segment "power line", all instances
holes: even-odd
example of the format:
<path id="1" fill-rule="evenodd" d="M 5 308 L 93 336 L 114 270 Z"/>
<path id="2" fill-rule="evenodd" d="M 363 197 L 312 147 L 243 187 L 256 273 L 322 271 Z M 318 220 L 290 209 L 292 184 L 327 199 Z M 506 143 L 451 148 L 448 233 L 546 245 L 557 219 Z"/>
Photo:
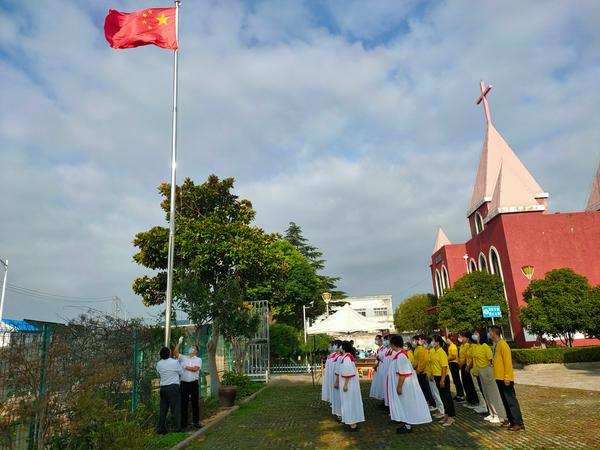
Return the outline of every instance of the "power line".
<path id="1" fill-rule="evenodd" d="M 16 293 L 41 299 L 52 300 L 58 300 L 66 302 L 73 302 L 96 303 L 108 302 L 114 300 L 114 296 L 94 297 L 90 297 L 70 296 L 51 293 L 35 289 L 28 288 L 10 283 L 8 283 L 8 289 Z"/>

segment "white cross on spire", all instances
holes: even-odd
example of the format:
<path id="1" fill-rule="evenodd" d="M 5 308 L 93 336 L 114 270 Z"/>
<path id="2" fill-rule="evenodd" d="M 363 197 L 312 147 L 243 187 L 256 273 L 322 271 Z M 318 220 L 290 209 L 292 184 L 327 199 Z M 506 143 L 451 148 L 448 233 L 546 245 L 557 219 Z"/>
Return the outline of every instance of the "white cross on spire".
<path id="1" fill-rule="evenodd" d="M 491 84 L 486 87 L 484 81 L 481 79 L 480 84 L 481 96 L 477 99 L 476 104 L 483 102 L 484 107 L 484 111 L 486 119 L 486 123 L 489 124 L 491 123 L 491 118 L 488 101 L 487 100 L 487 95 L 493 87 Z"/>

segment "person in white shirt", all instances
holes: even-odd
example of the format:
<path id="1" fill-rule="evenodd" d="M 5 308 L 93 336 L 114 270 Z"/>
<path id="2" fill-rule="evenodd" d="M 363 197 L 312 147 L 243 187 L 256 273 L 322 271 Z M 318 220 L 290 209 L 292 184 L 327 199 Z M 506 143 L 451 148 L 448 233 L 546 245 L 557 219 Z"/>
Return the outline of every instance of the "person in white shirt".
<path id="1" fill-rule="evenodd" d="M 192 344 L 187 350 L 186 355 L 179 355 L 178 359 L 183 371 L 181 378 L 181 423 L 184 430 L 188 425 L 188 403 L 191 402 L 193 424 L 194 428 L 201 428 L 200 420 L 199 399 L 199 377 L 202 366 L 202 359 L 197 356 L 198 352 L 198 347 Z"/>
<path id="2" fill-rule="evenodd" d="M 171 350 L 167 347 L 163 347 L 160 351 L 160 359 L 156 365 L 156 369 L 160 377 L 160 398 L 159 415 L 158 434 L 167 434 L 166 419 L 169 408 L 171 412 L 171 417 L 176 431 L 181 431 L 180 412 L 181 414 L 180 380 L 183 370 L 178 360 L 171 358 Z M 178 357 L 178 352 L 174 352 L 174 356 Z"/>

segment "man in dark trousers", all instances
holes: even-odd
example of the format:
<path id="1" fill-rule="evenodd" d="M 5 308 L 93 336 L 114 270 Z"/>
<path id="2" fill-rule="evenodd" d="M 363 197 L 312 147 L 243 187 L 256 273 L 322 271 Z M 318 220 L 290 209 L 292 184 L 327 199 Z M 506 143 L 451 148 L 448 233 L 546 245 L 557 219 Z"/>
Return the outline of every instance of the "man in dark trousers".
<path id="1" fill-rule="evenodd" d="M 192 344 L 187 350 L 186 354 L 178 356 L 179 362 L 183 369 L 183 373 L 181 376 L 181 424 L 183 429 L 187 428 L 188 424 L 188 406 L 191 401 L 193 425 L 195 429 L 201 428 L 200 420 L 199 399 L 199 376 L 202 365 L 202 359 L 197 356 L 198 352 L 198 347 Z"/>
<path id="2" fill-rule="evenodd" d="M 181 431 L 181 423 L 180 416 L 181 410 L 180 399 L 180 380 L 183 370 L 177 359 L 171 358 L 171 350 L 167 347 L 163 347 L 160 351 L 160 359 L 156 365 L 156 369 L 160 377 L 160 400 L 159 415 L 158 434 L 167 434 L 166 419 L 168 410 L 170 409 L 173 423 L 176 431 Z M 183 341 L 181 337 L 179 343 L 174 351 L 174 356 L 177 357 L 179 344 Z"/>
<path id="3" fill-rule="evenodd" d="M 516 393 L 514 387 L 514 379 L 511 349 L 501 335 L 501 328 L 497 326 L 492 326 L 490 330 L 494 344 L 493 349 L 493 372 L 508 419 L 508 421 L 500 425 L 512 431 L 519 431 L 525 429 L 519 403 L 516 397 Z"/>

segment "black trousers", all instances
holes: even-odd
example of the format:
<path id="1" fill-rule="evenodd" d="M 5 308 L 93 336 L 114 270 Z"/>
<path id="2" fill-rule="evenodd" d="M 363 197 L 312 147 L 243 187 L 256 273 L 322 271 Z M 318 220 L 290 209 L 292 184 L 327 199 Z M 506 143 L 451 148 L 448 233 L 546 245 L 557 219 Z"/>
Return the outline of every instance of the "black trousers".
<path id="1" fill-rule="evenodd" d="M 434 376 L 435 382 L 440 394 L 441 399 L 445 410 L 445 414 L 451 417 L 455 417 L 455 412 L 454 403 L 452 399 L 450 388 L 450 378 L 447 374 L 444 381 L 445 384 L 443 388 L 440 385 L 441 380 L 441 376 Z"/>
<path id="2" fill-rule="evenodd" d="M 188 427 L 188 404 L 191 402 L 193 425 L 199 425 L 200 418 L 199 403 L 199 386 L 198 379 L 194 381 L 190 382 L 181 381 L 181 420 L 182 428 Z"/>
<path id="3" fill-rule="evenodd" d="M 417 378 L 426 400 L 429 406 L 436 407 L 435 399 L 433 397 L 426 374 L 422 373 L 423 374 L 417 374 Z"/>
<path id="4" fill-rule="evenodd" d="M 167 433 L 166 420 L 168 410 L 170 409 L 172 420 L 175 430 L 179 431 L 181 428 L 180 415 L 181 411 L 180 400 L 181 400 L 180 393 L 180 388 L 179 384 L 173 384 L 160 387 L 160 397 L 159 416 L 158 433 Z"/>
<path id="5" fill-rule="evenodd" d="M 516 397 L 516 393 L 514 387 L 514 382 L 511 381 L 509 386 L 505 385 L 503 380 L 496 380 L 502 401 L 507 414 L 507 417 L 511 425 L 524 425 L 519 403 Z"/>
<path id="6" fill-rule="evenodd" d="M 480 402 L 479 401 L 475 388 L 471 374 L 466 370 L 466 366 L 460 367 L 460 372 L 463 386 L 466 394 L 466 399 L 469 404 L 476 405 Z"/>
<path id="7" fill-rule="evenodd" d="M 460 370 L 457 362 L 450 362 L 449 364 L 450 372 L 452 376 L 452 379 L 456 389 L 457 396 L 460 397 L 464 397 L 464 393 L 463 386 L 461 382 L 460 374 Z"/>

